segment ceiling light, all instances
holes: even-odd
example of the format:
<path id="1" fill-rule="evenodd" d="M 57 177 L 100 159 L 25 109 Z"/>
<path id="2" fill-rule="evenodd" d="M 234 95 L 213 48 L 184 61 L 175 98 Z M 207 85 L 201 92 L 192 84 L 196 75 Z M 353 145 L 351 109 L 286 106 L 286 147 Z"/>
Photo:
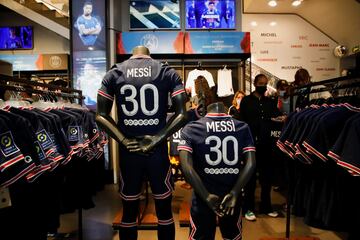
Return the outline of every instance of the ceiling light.
<path id="1" fill-rule="evenodd" d="M 256 26 L 258 25 L 256 21 L 252 21 L 250 24 L 250 25 L 255 27 Z"/>
<path id="2" fill-rule="evenodd" d="M 273 21 L 268 24 L 271 26 L 276 26 L 278 24 L 274 21 Z"/>
<path id="3" fill-rule="evenodd" d="M 294 0 L 292 3 L 293 6 L 295 7 L 299 6 L 302 2 L 302 0 Z"/>
<path id="4" fill-rule="evenodd" d="M 274 0 L 272 0 L 268 2 L 268 4 L 270 7 L 274 7 L 277 6 L 277 2 Z"/>

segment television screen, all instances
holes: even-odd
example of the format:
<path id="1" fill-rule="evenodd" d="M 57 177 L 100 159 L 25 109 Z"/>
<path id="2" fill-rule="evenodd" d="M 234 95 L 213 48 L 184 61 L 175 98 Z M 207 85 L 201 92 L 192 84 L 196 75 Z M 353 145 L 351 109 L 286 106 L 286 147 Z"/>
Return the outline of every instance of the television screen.
<path id="1" fill-rule="evenodd" d="M 10 27 L 0 27 L 0 50 L 8 50 L 27 49 L 33 49 L 33 30 L 32 26 L 14 26 Z"/>
<path id="2" fill-rule="evenodd" d="M 236 15 L 235 0 L 186 0 L 185 3 L 186 29 L 234 29 L 235 27 Z"/>
<path id="3" fill-rule="evenodd" d="M 179 0 L 135 0 L 130 2 L 130 29 L 180 29 L 180 19 Z"/>

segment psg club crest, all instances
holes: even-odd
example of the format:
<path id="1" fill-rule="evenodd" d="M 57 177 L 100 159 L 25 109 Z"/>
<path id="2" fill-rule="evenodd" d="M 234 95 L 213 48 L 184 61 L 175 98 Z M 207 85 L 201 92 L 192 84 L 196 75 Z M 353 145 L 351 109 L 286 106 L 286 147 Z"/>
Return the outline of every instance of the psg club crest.
<path id="1" fill-rule="evenodd" d="M 142 45 L 146 47 L 151 51 L 153 51 L 157 49 L 158 47 L 158 42 L 159 42 L 157 37 L 155 35 L 151 34 L 146 34 L 146 35 L 142 37 L 141 41 L 141 45 Z"/>

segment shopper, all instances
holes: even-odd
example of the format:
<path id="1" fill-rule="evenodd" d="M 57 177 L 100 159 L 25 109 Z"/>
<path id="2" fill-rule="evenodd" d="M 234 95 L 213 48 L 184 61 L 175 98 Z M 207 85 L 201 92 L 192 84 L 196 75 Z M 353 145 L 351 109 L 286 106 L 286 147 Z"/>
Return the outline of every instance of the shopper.
<path id="1" fill-rule="evenodd" d="M 228 114 L 232 116 L 234 118 L 239 120 L 240 118 L 240 105 L 241 101 L 246 95 L 244 91 L 239 90 L 239 91 L 236 92 L 233 99 L 232 104 L 229 109 Z"/>
<path id="2" fill-rule="evenodd" d="M 309 94 L 310 91 L 316 89 L 322 88 L 325 86 L 323 85 L 319 85 L 311 87 L 305 87 L 309 84 L 311 84 L 311 77 L 307 69 L 303 68 L 299 68 L 295 73 L 293 87 L 304 87 L 299 90 L 302 94 L 294 97 L 295 108 L 303 108 L 308 105 L 309 105 L 310 101 L 314 99 L 327 99 L 333 96 L 327 91 L 322 91 L 317 93 L 313 93 Z M 292 88 L 291 90 L 290 88 L 291 92 L 293 92 Z"/>
<path id="3" fill-rule="evenodd" d="M 260 74 L 255 77 L 254 84 L 256 89 L 248 96 L 246 96 L 242 99 L 240 107 L 241 111 L 239 118 L 249 124 L 256 148 L 257 170 L 259 174 L 259 178 L 261 187 L 261 194 L 260 213 L 264 213 L 272 217 L 277 217 L 278 213 L 272 209 L 271 202 L 271 190 L 272 168 L 273 160 L 268 156 L 271 156 L 271 139 L 268 133 L 269 123 L 270 125 L 273 118 L 278 121 L 282 121 L 283 117 L 278 117 L 282 115 L 278 108 L 275 100 L 264 95 L 267 90 L 268 79 L 264 74 Z M 254 173 L 251 179 L 245 188 L 245 193 L 244 210 L 246 219 L 252 221 L 256 220 L 256 215 L 254 214 L 255 208 L 255 199 L 256 177 Z"/>
<path id="4" fill-rule="evenodd" d="M 290 111 L 290 106 L 289 89 L 289 83 L 285 80 L 279 80 L 276 85 L 276 86 L 278 101 L 277 105 L 281 113 L 285 115 L 288 115 Z"/>

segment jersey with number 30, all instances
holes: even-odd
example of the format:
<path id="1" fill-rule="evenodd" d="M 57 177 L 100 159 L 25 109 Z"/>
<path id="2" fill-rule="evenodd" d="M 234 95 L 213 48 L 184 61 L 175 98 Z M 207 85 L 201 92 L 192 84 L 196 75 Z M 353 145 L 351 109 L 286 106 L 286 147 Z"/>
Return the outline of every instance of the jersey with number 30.
<path id="1" fill-rule="evenodd" d="M 193 167 L 200 177 L 206 188 L 209 192 L 221 196 L 229 193 L 236 182 L 242 166 L 242 162 L 244 158 L 243 154 L 250 151 L 255 151 L 255 149 L 251 133 L 247 124 L 237 120 L 226 114 L 220 114 L 208 113 L 205 117 L 186 125 L 181 132 L 181 138 L 178 148 L 179 151 L 183 150 L 192 153 L 193 159 Z"/>
<path id="2" fill-rule="evenodd" d="M 166 126 L 166 113 L 169 93 L 173 97 L 184 92 L 184 87 L 180 77 L 175 70 L 166 65 L 159 62 L 147 56 L 133 57 L 128 60 L 114 66 L 105 76 L 98 94 L 112 101 L 116 100 L 118 112 L 118 127 L 126 136 L 131 137 L 156 134 L 160 130 Z"/>

